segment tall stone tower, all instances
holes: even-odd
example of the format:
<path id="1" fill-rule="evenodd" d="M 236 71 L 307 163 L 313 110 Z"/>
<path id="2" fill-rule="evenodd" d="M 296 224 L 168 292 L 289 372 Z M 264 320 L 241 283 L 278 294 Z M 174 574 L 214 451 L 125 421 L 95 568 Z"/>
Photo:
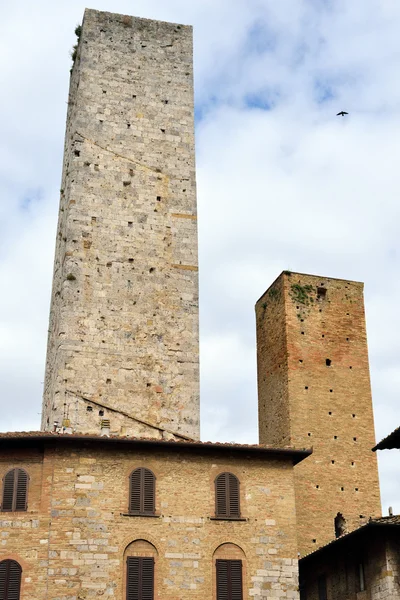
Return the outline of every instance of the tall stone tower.
<path id="1" fill-rule="evenodd" d="M 312 551 L 344 532 L 360 526 L 368 516 L 380 515 L 380 496 L 376 456 L 371 450 L 375 442 L 363 297 L 363 283 L 285 272 L 278 278 L 259 300 L 256 305 L 258 361 L 259 429 L 260 442 L 280 446 L 313 447 L 313 455 L 295 467 L 296 505 L 299 547 L 302 555 Z"/>
<path id="2" fill-rule="evenodd" d="M 42 429 L 52 430 L 55 423 L 79 432 L 100 433 L 101 428 L 112 433 L 152 437 L 199 438 L 198 282 L 192 53 L 192 31 L 191 27 L 90 10 L 86 10 L 71 76 L 48 344 L 42 423 Z"/>

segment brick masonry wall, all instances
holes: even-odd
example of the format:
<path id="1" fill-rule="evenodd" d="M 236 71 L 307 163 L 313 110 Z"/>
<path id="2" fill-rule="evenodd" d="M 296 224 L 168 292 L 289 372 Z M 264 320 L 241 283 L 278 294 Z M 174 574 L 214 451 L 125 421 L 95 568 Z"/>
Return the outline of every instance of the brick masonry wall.
<path id="1" fill-rule="evenodd" d="M 347 530 L 355 529 L 370 516 L 379 516 L 381 509 L 376 455 L 371 450 L 375 443 L 362 284 L 355 282 L 284 272 L 258 302 L 256 307 L 258 339 L 258 380 L 260 403 L 260 441 L 264 443 L 286 443 L 298 447 L 313 447 L 313 455 L 295 468 L 299 547 L 302 554 L 308 553 L 325 544 L 335 537 L 334 518 L 339 512 L 345 517 Z M 326 289 L 326 294 L 318 294 L 318 288 Z"/>
<path id="2" fill-rule="evenodd" d="M 163 449 L 145 450 L 113 448 L 84 444 L 62 449 L 56 442 L 45 449 L 43 453 L 7 451 L 1 453 L 0 478 L 13 466 L 25 467 L 30 476 L 28 513 L 0 513 L 1 529 L 0 559 L 15 558 L 23 567 L 23 597 L 39 600 L 78 600 L 101 597 L 122 599 L 124 595 L 126 556 L 131 555 L 155 556 L 156 598 L 178 600 L 189 598 L 201 600 L 215 598 L 215 558 L 242 558 L 244 569 L 244 597 L 259 600 L 266 598 L 298 599 L 297 553 L 293 480 L 293 469 L 290 459 L 261 458 L 231 454 L 190 452 Z M 156 475 L 156 518 L 124 516 L 128 510 L 128 478 L 131 471 L 140 466 L 150 468 Z M 240 480 L 241 511 L 245 521 L 211 520 L 215 513 L 214 482 L 216 476 L 223 471 L 233 472 Z"/>
<path id="3" fill-rule="evenodd" d="M 76 59 L 71 77 L 50 320 L 42 425 L 42 429 L 52 430 L 54 421 L 61 423 L 66 416 L 73 430 L 100 433 L 101 419 L 109 419 L 112 433 L 159 437 L 174 432 L 198 439 L 199 433 L 198 283 L 192 52 L 192 31 L 190 27 L 90 10 L 86 10 Z"/>

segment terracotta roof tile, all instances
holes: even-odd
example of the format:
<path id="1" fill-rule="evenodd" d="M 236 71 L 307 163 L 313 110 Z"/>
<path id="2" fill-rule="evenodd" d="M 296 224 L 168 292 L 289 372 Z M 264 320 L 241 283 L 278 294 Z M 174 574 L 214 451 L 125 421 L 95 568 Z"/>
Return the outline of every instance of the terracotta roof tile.
<path id="1" fill-rule="evenodd" d="M 145 438 L 113 435 L 103 436 L 91 434 L 73 433 L 60 433 L 41 431 L 29 431 L 27 432 L 8 432 L 0 433 L 0 443 L 10 441 L 30 442 L 37 441 L 50 441 L 67 442 L 78 441 L 96 443 L 121 443 L 139 445 L 160 446 L 179 449 L 185 448 L 202 449 L 208 449 L 247 452 L 262 454 L 268 454 L 276 456 L 282 455 L 291 456 L 295 465 L 312 453 L 312 449 L 297 449 L 289 446 L 279 447 L 255 444 L 242 444 L 219 442 L 207 442 L 183 440 L 164 440 L 153 438 Z"/>

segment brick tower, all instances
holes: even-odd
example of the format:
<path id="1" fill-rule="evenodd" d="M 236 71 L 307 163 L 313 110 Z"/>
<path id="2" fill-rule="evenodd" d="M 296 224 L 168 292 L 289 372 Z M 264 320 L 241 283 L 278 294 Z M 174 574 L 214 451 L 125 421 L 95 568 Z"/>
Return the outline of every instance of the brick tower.
<path id="1" fill-rule="evenodd" d="M 192 53 L 192 27 L 86 10 L 71 76 L 50 319 L 42 423 L 42 429 L 51 430 L 57 425 L 80 432 L 97 433 L 101 431 L 155 438 L 175 436 L 199 439 L 198 287 Z"/>
<path id="2" fill-rule="evenodd" d="M 380 515 L 380 496 L 376 456 L 371 450 L 375 442 L 362 283 L 293 273 L 283 272 L 256 304 L 259 411 L 259 431 L 260 443 L 301 447 L 313 447 L 313 455 L 295 468 L 296 502 L 299 547 L 302 555 L 312 551 L 344 532 L 356 528 L 370 516 Z"/>

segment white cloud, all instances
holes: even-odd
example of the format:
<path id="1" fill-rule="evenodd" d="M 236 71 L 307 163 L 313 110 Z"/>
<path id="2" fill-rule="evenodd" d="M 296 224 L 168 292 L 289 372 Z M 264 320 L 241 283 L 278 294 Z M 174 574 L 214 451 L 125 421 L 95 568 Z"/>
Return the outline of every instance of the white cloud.
<path id="1" fill-rule="evenodd" d="M 367 320 L 376 424 L 379 439 L 400 423 L 397 393 L 399 381 L 399 232 L 399 162 L 400 86 L 398 76 L 400 5 L 389 0 L 320 1 L 264 0 L 173 0 L 165 3 L 160 0 L 115 0 L 112 11 L 195 24 L 196 107 L 203 118 L 197 126 L 197 146 L 201 277 L 202 439 L 256 441 L 256 399 L 254 302 L 284 268 L 365 281 Z M 0 164 L 0 282 L 0 367 L 2 383 L 0 430 L 38 428 L 44 367 L 48 312 L 70 62 L 69 51 L 74 42 L 73 30 L 84 12 L 84 1 L 57 2 L 20 0 L 2 5 L 0 24 L 1 121 Z M 398 453 L 394 451 L 379 455 L 384 507 L 391 505 L 400 513 L 400 487 L 394 475 Z M 110 10 L 109 1 L 97 0 L 97 9 Z M 341 108 L 350 112 L 348 119 L 335 118 Z M 256 107 L 270 105 L 269 111 Z"/>

